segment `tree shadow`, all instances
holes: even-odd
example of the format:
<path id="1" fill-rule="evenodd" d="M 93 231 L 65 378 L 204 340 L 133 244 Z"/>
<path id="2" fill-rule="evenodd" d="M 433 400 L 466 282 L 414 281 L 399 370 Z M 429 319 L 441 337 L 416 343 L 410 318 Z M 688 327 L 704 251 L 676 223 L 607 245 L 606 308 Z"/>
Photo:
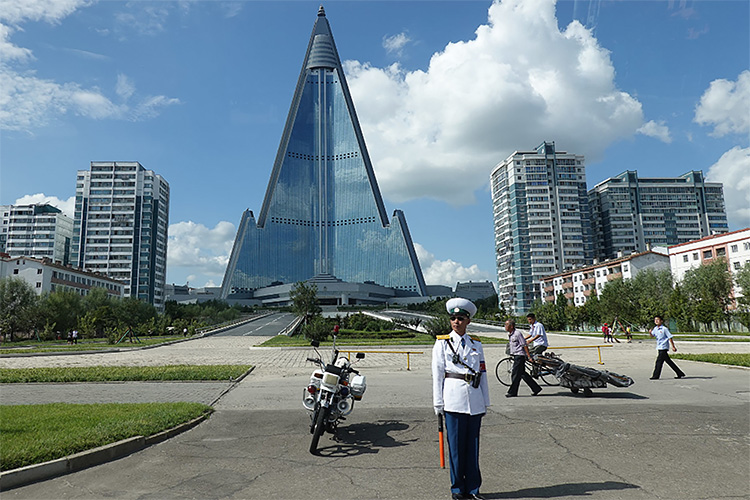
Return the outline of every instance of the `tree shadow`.
<path id="1" fill-rule="evenodd" d="M 318 448 L 318 455 L 332 457 L 346 457 L 367 454 L 378 453 L 381 448 L 387 448 L 405 446 L 417 439 L 401 441 L 388 434 L 395 431 L 404 431 L 409 429 L 409 425 L 401 421 L 391 420 L 381 420 L 381 421 L 340 426 L 331 438 L 337 444 Z"/>
<path id="2" fill-rule="evenodd" d="M 589 496 L 592 492 L 599 491 L 610 491 L 641 488 L 635 484 L 611 481 L 606 481 L 598 483 L 568 483 L 544 487 L 522 489 L 510 492 L 496 493 L 481 493 L 485 498 L 490 499 L 540 498 L 551 498 L 569 496 Z"/>

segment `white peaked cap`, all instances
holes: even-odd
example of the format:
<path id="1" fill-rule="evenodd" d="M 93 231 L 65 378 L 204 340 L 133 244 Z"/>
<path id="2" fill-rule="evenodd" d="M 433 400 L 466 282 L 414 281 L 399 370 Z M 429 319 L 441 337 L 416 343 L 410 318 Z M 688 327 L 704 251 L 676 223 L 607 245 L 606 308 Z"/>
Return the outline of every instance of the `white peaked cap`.
<path id="1" fill-rule="evenodd" d="M 451 299 L 446 302 L 446 308 L 449 314 L 467 314 L 471 319 L 477 311 L 477 307 L 468 299 L 456 297 Z"/>

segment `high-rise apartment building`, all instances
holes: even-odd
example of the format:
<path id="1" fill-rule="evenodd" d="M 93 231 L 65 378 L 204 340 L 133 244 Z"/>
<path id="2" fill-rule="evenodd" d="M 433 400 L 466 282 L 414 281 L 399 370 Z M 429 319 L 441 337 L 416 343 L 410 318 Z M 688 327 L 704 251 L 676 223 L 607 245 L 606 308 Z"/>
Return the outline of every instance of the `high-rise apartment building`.
<path id="1" fill-rule="evenodd" d="M 89 170 L 79 170 L 77 176 L 72 263 L 84 270 L 98 272 L 122 282 L 125 286 L 124 297 L 135 297 L 152 304 L 161 310 L 164 306 L 164 290 L 166 275 L 167 236 L 169 217 L 169 186 L 165 179 L 151 170 L 146 170 L 139 162 L 91 162 Z"/>
<path id="2" fill-rule="evenodd" d="M 536 150 L 515 152 L 494 168 L 490 176 L 493 204 L 495 245 L 499 302 L 517 313 L 526 312 L 540 295 L 538 285 L 542 277 L 578 267 L 590 262 L 593 256 L 584 156 L 556 150 L 554 142 L 544 142 Z"/>
<path id="3" fill-rule="evenodd" d="M 71 242 L 73 235 L 73 219 L 65 215 L 60 209 L 48 204 L 31 204 L 27 205 L 0 205 L 0 252 L 4 252 L 14 257 L 19 256 L 27 256 L 41 258 L 47 258 L 54 262 L 59 262 L 65 265 L 70 263 Z"/>
<path id="4" fill-rule="evenodd" d="M 615 258 L 619 252 L 626 254 L 645 251 L 656 246 L 676 245 L 715 234 L 726 233 L 728 228 L 722 183 L 706 182 L 701 171 L 692 171 L 676 177 L 639 178 L 637 171 L 627 171 L 595 185 L 589 192 L 596 257 L 601 260 Z"/>
<path id="5" fill-rule="evenodd" d="M 273 168 L 263 204 L 257 218 L 249 209 L 242 216 L 222 286 L 222 297 L 252 297 L 258 289 L 310 280 L 317 276 L 319 292 L 345 286 L 338 282 L 378 285 L 405 295 L 424 296 L 427 291 L 404 215 L 399 209 L 389 218 L 380 193 L 328 21 L 321 6 L 314 25 Z M 338 303 L 351 303 L 343 291 Z"/>

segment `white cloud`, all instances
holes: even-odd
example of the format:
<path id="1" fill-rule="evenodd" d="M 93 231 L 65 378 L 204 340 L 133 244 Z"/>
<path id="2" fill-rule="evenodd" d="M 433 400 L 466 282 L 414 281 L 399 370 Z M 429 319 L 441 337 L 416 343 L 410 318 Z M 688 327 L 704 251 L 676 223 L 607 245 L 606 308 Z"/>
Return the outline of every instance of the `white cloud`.
<path id="1" fill-rule="evenodd" d="M 715 126 L 711 136 L 720 137 L 731 133 L 744 134 L 750 132 L 750 70 L 745 70 L 738 76 L 737 81 L 731 81 L 724 79 L 719 79 L 712 81 L 709 87 L 704 93 L 696 107 L 694 121 L 699 124 L 706 126 Z"/>
<path id="2" fill-rule="evenodd" d="M 396 35 L 389 36 L 383 37 L 383 46 L 388 53 L 394 53 L 400 56 L 402 53 L 403 49 L 412 39 L 405 33 L 403 32 Z"/>
<path id="3" fill-rule="evenodd" d="M 91 4 L 93 0 L 0 0 L 0 21 L 4 21 L 9 23 L 14 24 L 27 20 L 37 21 L 42 20 L 50 23 L 54 23 L 67 16 L 80 7 Z"/>
<path id="4" fill-rule="evenodd" d="M 533 149 L 544 140 L 555 140 L 559 149 L 585 154 L 589 161 L 596 161 L 613 141 L 634 135 L 644 123 L 641 103 L 630 95 L 617 89 L 614 79 L 615 71 L 607 50 L 601 47 L 590 31 L 575 20 L 562 30 L 557 25 L 554 0 L 504 0 L 489 7 L 488 23 L 477 28 L 475 39 L 450 44 L 432 56 L 427 71 L 407 71 L 397 64 L 382 69 L 357 61 L 346 61 L 346 73 L 383 193 L 395 202 L 424 197 L 444 200 L 454 204 L 473 203 L 475 191 L 487 184 L 491 168 L 517 149 Z"/>
<path id="5" fill-rule="evenodd" d="M 480 270 L 476 264 L 466 267 L 459 263 L 449 259 L 444 261 L 437 260 L 434 255 L 428 251 L 421 245 L 415 242 L 414 244 L 416 253 L 422 269 L 426 284 L 431 285 L 445 285 L 454 288 L 457 282 L 474 281 L 494 281 L 495 277 L 491 273 Z"/>
<path id="6" fill-rule="evenodd" d="M 204 275 L 221 279 L 224 274 L 235 235 L 235 227 L 231 222 L 221 221 L 212 229 L 200 224 L 189 221 L 169 225 L 168 235 L 168 265 L 170 269 L 178 267 L 193 276 L 197 274 Z"/>
<path id="7" fill-rule="evenodd" d="M 672 140 L 669 128 L 665 125 L 663 121 L 656 122 L 651 120 L 639 128 L 637 132 L 647 136 L 653 137 L 658 139 L 665 143 L 670 144 Z"/>
<path id="8" fill-rule="evenodd" d="M 90 3 L 86 1 L 62 0 L 26 0 L 19 2 L 0 0 L 0 130 L 29 130 L 46 124 L 55 116 L 69 113 L 94 119 L 116 119 L 138 121 L 156 116 L 164 107 L 179 104 L 178 99 L 161 96 L 144 96 L 133 99 L 136 94 L 134 83 L 124 75 L 119 75 L 115 91 L 123 101 L 116 105 L 99 88 L 84 88 L 75 82 L 59 83 L 52 80 L 38 78 L 33 70 L 26 66 L 34 63 L 34 57 L 31 50 L 12 44 L 11 37 L 18 25 L 26 21 L 42 21 L 57 23 L 77 9 Z M 94 53 L 75 49 L 70 49 L 90 55 Z M 96 54 L 100 60 L 106 56 Z"/>
<path id="9" fill-rule="evenodd" d="M 39 193 L 31 195 L 26 195 L 18 199 L 13 203 L 17 205 L 42 204 L 47 203 L 61 210 L 66 215 L 71 218 L 74 218 L 75 196 L 72 196 L 66 200 L 62 200 L 54 196 L 48 196 L 42 193 Z"/>
<path id="10" fill-rule="evenodd" d="M 116 86 L 115 90 L 118 96 L 125 100 L 129 99 L 135 91 L 135 86 L 130 78 L 123 74 L 118 74 Z"/>
<path id="11" fill-rule="evenodd" d="M 722 155 L 720 159 L 710 168 L 706 176 L 709 181 L 723 183 L 725 201 L 727 214 L 730 226 L 736 229 L 750 227 L 750 148 L 743 148 L 736 146 Z"/>

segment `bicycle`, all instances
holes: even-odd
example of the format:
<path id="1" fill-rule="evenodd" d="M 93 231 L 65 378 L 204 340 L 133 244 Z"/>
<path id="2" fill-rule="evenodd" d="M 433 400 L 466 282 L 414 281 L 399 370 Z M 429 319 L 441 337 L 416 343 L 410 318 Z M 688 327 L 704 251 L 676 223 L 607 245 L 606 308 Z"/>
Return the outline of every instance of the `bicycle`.
<path id="1" fill-rule="evenodd" d="M 559 386 L 561 381 L 554 375 L 555 371 L 553 368 L 549 367 L 542 363 L 536 363 L 531 361 L 527 358 L 525 361 L 526 365 L 526 371 L 535 379 L 541 378 L 545 385 L 552 386 Z M 514 358 L 510 356 L 500 360 L 496 366 L 495 373 L 497 378 L 500 383 L 506 386 L 510 386 L 512 378 L 512 370 L 514 362 Z M 560 358 L 551 353 L 554 358 Z M 546 356 L 546 353 L 540 356 Z"/>

